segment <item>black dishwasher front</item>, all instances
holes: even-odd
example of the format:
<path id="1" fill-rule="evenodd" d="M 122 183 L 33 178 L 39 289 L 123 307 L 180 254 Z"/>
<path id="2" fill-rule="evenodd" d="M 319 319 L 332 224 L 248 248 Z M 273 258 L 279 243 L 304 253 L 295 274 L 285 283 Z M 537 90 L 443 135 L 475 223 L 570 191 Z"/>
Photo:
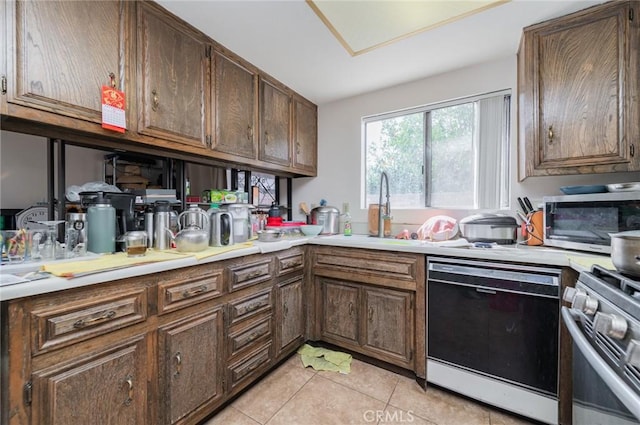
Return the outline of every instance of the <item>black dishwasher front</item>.
<path id="1" fill-rule="evenodd" d="M 535 393 L 557 401 L 560 269 L 514 264 L 442 258 L 429 258 L 427 264 L 427 379 L 437 384 L 457 390 L 454 378 L 443 377 L 440 369 L 446 368 L 468 374 L 491 385 L 478 384 L 479 395 L 473 394 L 473 388 L 464 390 L 468 396 L 511 410 L 507 395 L 506 406 L 492 398 L 500 399 L 504 394 L 515 394 L 509 389 L 518 388 L 520 394 Z M 536 419 L 553 423 L 551 411 L 546 417 Z M 530 416 L 530 412 L 517 412 Z"/>

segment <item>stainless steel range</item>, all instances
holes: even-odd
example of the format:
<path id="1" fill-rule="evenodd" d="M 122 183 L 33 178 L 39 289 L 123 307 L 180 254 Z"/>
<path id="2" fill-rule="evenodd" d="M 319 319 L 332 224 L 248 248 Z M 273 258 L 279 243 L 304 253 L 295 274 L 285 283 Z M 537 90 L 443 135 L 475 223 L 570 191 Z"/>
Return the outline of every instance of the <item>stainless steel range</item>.
<path id="1" fill-rule="evenodd" d="M 640 281 L 594 265 L 590 272 L 581 273 L 575 288 L 566 288 L 563 299 L 571 303 L 571 307 L 562 307 L 562 318 L 573 338 L 573 424 L 640 424 Z"/>

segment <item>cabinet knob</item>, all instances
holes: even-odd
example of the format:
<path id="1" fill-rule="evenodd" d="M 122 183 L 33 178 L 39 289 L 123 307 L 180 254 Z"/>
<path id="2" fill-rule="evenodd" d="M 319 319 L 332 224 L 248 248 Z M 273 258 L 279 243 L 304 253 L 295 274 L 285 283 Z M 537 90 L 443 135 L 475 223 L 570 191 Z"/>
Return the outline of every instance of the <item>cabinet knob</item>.
<path id="1" fill-rule="evenodd" d="M 157 91 L 158 90 L 154 89 L 152 91 L 153 98 L 152 99 L 152 109 L 154 112 L 157 111 L 157 110 L 159 106 L 159 100 L 157 95 Z"/>

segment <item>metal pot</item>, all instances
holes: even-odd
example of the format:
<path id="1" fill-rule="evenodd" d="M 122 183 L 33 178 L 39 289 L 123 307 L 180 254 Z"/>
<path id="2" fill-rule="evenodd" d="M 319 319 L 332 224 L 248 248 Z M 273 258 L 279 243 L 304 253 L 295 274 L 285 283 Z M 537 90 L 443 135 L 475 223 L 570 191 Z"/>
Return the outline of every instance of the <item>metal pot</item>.
<path id="1" fill-rule="evenodd" d="M 319 206 L 321 207 L 316 207 L 311 210 L 310 220 L 310 224 L 318 225 L 322 225 L 323 229 L 320 234 L 325 235 L 337 234 L 340 233 L 339 228 L 339 221 L 340 213 L 337 208 L 328 206 Z"/>
<path id="2" fill-rule="evenodd" d="M 517 233 L 516 229 L 519 227 L 514 217 L 501 214 L 476 214 L 462 219 L 459 223 L 459 225 L 462 236 L 471 242 L 494 242 L 500 244 L 514 244 L 517 240 Z"/>
<path id="3" fill-rule="evenodd" d="M 640 230 L 621 232 L 609 235 L 611 239 L 611 259 L 614 265 L 619 272 L 633 275 L 634 276 L 640 276 Z"/>

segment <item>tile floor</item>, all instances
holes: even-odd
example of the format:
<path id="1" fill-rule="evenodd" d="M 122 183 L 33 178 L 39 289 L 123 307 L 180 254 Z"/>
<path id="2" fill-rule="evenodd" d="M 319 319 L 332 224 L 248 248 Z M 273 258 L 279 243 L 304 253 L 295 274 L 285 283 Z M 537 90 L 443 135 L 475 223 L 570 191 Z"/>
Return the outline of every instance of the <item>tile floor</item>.
<path id="1" fill-rule="evenodd" d="M 475 425 L 525 425 L 529 422 L 431 386 L 424 392 L 414 380 L 355 359 L 351 362 L 351 374 L 344 375 L 333 372 L 317 372 L 311 368 L 303 368 L 299 354 L 295 354 L 278 368 L 256 384 L 203 425 L 332 425 L 355 424 Z"/>

